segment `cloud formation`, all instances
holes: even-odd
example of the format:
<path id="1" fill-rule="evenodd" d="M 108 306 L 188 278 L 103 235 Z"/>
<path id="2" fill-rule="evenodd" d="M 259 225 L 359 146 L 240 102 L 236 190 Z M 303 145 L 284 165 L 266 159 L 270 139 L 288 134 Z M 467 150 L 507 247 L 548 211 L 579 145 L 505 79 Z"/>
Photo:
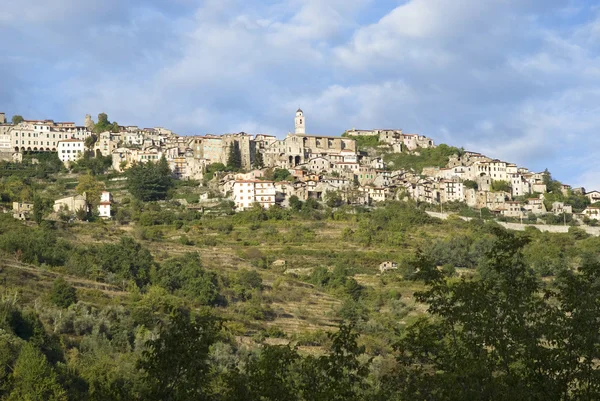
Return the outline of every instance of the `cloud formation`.
<path id="1" fill-rule="evenodd" d="M 182 134 L 237 131 L 264 132 L 282 136 L 293 128 L 293 111 L 300 105 L 307 115 L 308 132 L 337 135 L 349 128 L 395 127 L 431 136 L 437 141 L 477 150 L 538 170 L 548 167 L 557 177 L 572 184 L 600 188 L 600 150 L 598 101 L 600 97 L 600 11 L 584 0 L 327 0 L 244 1 L 240 0 L 178 0 L 174 1 L 58 0 L 52 2 L 25 0 L 8 4 L 0 18 L 0 37 L 5 38 L 0 63 L 0 109 L 28 117 L 81 121 L 86 113 L 108 112 L 110 118 L 126 124 L 169 127 Z"/>

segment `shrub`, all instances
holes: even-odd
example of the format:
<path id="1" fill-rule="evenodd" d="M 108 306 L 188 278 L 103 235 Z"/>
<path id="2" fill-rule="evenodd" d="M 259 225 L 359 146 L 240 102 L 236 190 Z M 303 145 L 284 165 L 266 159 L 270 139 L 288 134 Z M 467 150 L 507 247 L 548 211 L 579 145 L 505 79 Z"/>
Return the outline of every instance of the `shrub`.
<path id="1" fill-rule="evenodd" d="M 61 277 L 60 277 L 54 281 L 50 295 L 50 299 L 52 303 L 61 308 L 67 308 L 71 305 L 77 302 L 77 298 L 76 289 L 68 283 Z"/>

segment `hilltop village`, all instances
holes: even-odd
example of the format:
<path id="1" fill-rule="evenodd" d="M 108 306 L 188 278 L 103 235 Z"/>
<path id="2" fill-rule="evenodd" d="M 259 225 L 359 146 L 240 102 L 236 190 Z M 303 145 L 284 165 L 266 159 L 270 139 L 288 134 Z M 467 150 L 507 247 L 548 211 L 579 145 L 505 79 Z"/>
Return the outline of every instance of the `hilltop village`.
<path id="1" fill-rule="evenodd" d="M 112 170 L 122 173 L 137 163 L 157 162 L 165 157 L 175 179 L 202 181 L 215 197 L 232 200 L 237 211 L 250 208 L 257 204 L 265 208 L 277 205 L 288 207 L 291 199 L 323 201 L 335 206 L 344 204 L 372 206 L 384 201 L 412 199 L 421 203 L 438 206 L 442 212 L 445 205 L 461 204 L 509 219 L 536 218 L 543 215 L 566 216 L 590 224 L 600 219 L 600 208 L 595 205 L 600 199 L 600 192 L 576 188 L 553 181 L 548 172 L 533 172 L 509 162 L 491 158 L 482 154 L 442 145 L 448 154 L 443 165 L 403 168 L 394 164 L 394 154 L 418 156 L 437 147 L 432 139 L 422 135 L 404 133 L 401 129 L 348 130 L 341 136 L 307 135 L 305 113 L 299 108 L 294 117 L 294 132 L 281 139 L 271 135 L 239 133 L 196 136 L 180 136 L 165 128 L 143 128 L 113 124 L 100 133 L 96 128 L 107 121 L 94 122 L 88 114 L 82 127 L 70 122 L 19 119 L 8 122 L 4 113 L 0 113 L 0 160 L 19 163 L 27 153 L 55 152 L 67 168 L 85 154 L 112 159 Z M 24 219 L 33 207 L 33 203 L 21 202 L 12 207 L 16 217 Z M 111 194 L 103 193 L 99 212 L 102 217 L 110 217 Z M 56 200 L 54 210 L 85 203 L 85 198 L 73 199 Z"/>

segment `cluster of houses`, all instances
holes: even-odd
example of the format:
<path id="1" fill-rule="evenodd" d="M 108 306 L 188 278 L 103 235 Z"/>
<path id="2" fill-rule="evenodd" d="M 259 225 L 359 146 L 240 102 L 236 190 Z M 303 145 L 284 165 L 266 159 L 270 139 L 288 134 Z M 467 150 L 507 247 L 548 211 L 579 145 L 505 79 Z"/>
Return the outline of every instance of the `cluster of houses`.
<path id="1" fill-rule="evenodd" d="M 417 152 L 421 149 L 435 147 L 434 141 L 426 136 L 405 133 L 398 129 L 349 130 L 342 136 L 306 135 L 306 119 L 302 109 L 297 109 L 294 122 L 295 130 L 282 139 L 266 134 L 251 135 L 243 132 L 224 135 L 180 136 L 165 128 L 140 128 L 136 126 L 120 126 L 117 132 L 104 132 L 99 134 L 90 149 L 86 149 L 86 138 L 92 135 L 93 123 L 88 115 L 83 126 L 46 120 L 25 120 L 15 125 L 7 123 L 4 113 L 0 113 L 0 159 L 19 160 L 19 155 L 27 151 L 42 151 L 57 152 L 64 164 L 72 163 L 86 151 L 112 158 L 112 168 L 122 172 L 136 163 L 155 162 L 165 157 L 176 178 L 202 180 L 209 165 L 217 163 L 227 164 L 231 148 L 239 149 L 240 166 L 246 173 L 221 173 L 216 175 L 215 183 L 222 196 L 232 199 L 238 210 L 246 209 L 257 203 L 266 208 L 279 204 L 286 206 L 292 195 L 304 200 L 310 199 L 323 200 L 328 192 L 335 192 L 346 203 L 368 205 L 388 200 L 411 198 L 417 201 L 441 205 L 451 202 L 463 202 L 476 209 L 486 208 L 502 216 L 520 218 L 530 214 L 539 215 L 548 213 L 572 214 L 572 207 L 561 202 L 555 202 L 550 211 L 545 208 L 544 195 L 547 191 L 543 174 L 474 152 L 465 151 L 451 157 L 446 167 L 427 167 L 422 172 L 398 170 L 388 165 L 377 155 L 358 152 L 355 137 L 377 137 L 379 143 L 395 152 L 407 151 Z M 600 201 L 600 193 L 563 185 L 561 189 L 564 194 L 575 193 L 587 196 L 592 204 Z M 283 181 L 268 180 L 275 169 L 289 170 L 290 176 Z M 600 208 L 589 206 L 580 216 L 600 220 Z"/>

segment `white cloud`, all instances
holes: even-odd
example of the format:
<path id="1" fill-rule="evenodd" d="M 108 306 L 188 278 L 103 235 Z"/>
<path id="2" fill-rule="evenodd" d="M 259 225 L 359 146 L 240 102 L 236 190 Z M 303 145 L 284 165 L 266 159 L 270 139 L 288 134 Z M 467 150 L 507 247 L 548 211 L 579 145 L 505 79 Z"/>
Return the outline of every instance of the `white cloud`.
<path id="1" fill-rule="evenodd" d="M 282 135 L 293 128 L 293 113 L 299 105 L 306 111 L 308 132 L 339 135 L 345 128 L 394 127 L 431 136 L 437 141 L 482 151 L 538 169 L 548 167 L 560 178 L 578 177 L 590 181 L 599 156 L 597 134 L 600 123 L 596 106 L 600 102 L 599 21 L 597 10 L 592 10 L 581 0 L 406 0 L 371 25 L 359 26 L 365 11 L 379 3 L 374 0 L 294 0 L 259 2 L 236 0 L 122 1 L 89 1 L 59 0 L 49 5 L 38 0 L 24 0 L 17 6 L 10 4 L 0 18 L 0 36 L 12 38 L 0 64 L 0 72 L 11 78 L 0 87 L 0 109 L 52 118 L 81 121 L 85 113 L 109 112 L 109 118 L 129 124 L 166 126 L 183 133 L 258 131 Z M 16 26 L 20 18 L 29 29 Z"/>

